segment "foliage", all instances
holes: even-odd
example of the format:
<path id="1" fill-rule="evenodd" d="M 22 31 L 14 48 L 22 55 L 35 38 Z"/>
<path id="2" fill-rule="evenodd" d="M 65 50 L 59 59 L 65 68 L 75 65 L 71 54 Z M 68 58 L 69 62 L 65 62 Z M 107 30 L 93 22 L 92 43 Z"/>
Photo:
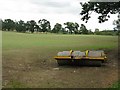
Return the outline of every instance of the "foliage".
<path id="1" fill-rule="evenodd" d="M 71 35 L 74 31 L 76 35 L 78 33 L 78 29 L 79 25 L 76 23 L 71 22 L 67 22 L 63 24 L 67 27 L 64 28 L 67 28 L 69 31 Z"/>
<path id="2" fill-rule="evenodd" d="M 2 24 L 2 26 L 3 24 L 2 29 L 6 31 L 7 29 L 9 31 L 14 29 L 15 28 L 15 24 L 13 20 L 9 19 L 5 19 Z"/>
<path id="3" fill-rule="evenodd" d="M 35 31 L 37 32 L 41 32 L 42 31 L 39 26 L 39 25 L 36 24 L 34 27 Z"/>
<path id="4" fill-rule="evenodd" d="M 94 33 L 97 35 L 100 35 L 99 29 L 97 28 L 96 28 Z"/>
<path id="5" fill-rule="evenodd" d="M 62 30 L 62 25 L 58 23 L 56 23 L 52 31 L 53 33 L 57 33 Z"/>
<path id="6" fill-rule="evenodd" d="M 114 23 L 112 24 L 117 26 L 113 29 L 116 30 L 120 31 L 120 13 L 118 16 L 118 20 L 114 20 L 113 22 Z"/>
<path id="7" fill-rule="evenodd" d="M 59 33 L 66 34 L 68 34 L 68 31 L 64 28 L 62 28 L 60 32 L 59 30 Z"/>
<path id="8" fill-rule="evenodd" d="M 43 20 L 39 20 L 38 23 L 41 25 L 39 25 L 41 30 L 43 31 L 41 32 L 46 32 L 50 30 L 51 29 L 50 22 L 45 19 L 41 19 Z"/>
<path id="9" fill-rule="evenodd" d="M 34 20 L 30 20 L 32 21 L 29 21 L 30 29 L 31 33 L 35 32 L 34 31 L 34 30 L 36 23 Z"/>
<path id="10" fill-rule="evenodd" d="M 24 21 L 20 20 L 21 21 L 15 22 L 15 27 L 17 32 L 26 32 L 26 26 Z"/>
<path id="11" fill-rule="evenodd" d="M 80 15 L 84 16 L 82 18 L 82 20 L 88 22 L 89 18 L 91 18 L 91 16 L 90 16 L 92 12 L 94 12 L 100 14 L 99 18 L 98 16 L 99 22 L 100 23 L 107 21 L 108 21 L 108 18 L 110 18 L 110 14 L 116 14 L 120 12 L 120 2 L 99 2 L 95 1 L 97 2 L 90 2 L 80 3 L 82 7 L 82 10 L 80 14 Z"/>
<path id="12" fill-rule="evenodd" d="M 85 25 L 83 24 L 81 24 L 80 31 L 81 34 L 88 34 L 88 31 Z"/>
<path id="13" fill-rule="evenodd" d="M 74 33 L 77 34 L 79 33 L 78 28 L 79 28 L 79 24 L 75 22 L 74 25 Z"/>
<path id="14" fill-rule="evenodd" d="M 93 33 L 91 29 L 89 29 L 88 32 L 88 34 L 94 34 L 94 31 Z"/>
<path id="15" fill-rule="evenodd" d="M 118 35 L 118 31 L 116 30 L 117 31 L 113 30 L 107 30 L 99 31 L 99 29 L 95 29 L 95 30 L 94 34 L 99 35 L 110 35 L 115 36 L 113 35 Z"/>

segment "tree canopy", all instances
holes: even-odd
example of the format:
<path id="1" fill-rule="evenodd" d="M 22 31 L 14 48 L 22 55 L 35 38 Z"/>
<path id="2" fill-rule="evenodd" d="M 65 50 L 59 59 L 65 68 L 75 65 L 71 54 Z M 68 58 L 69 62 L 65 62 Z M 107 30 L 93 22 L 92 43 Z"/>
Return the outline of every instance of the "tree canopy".
<path id="1" fill-rule="evenodd" d="M 115 14 L 119 13 L 120 15 L 120 2 L 99 2 L 95 1 L 97 2 L 90 2 L 80 3 L 82 7 L 82 12 L 81 10 L 80 15 L 84 16 L 80 19 L 86 22 L 86 24 L 91 17 L 91 13 L 94 12 L 100 14 L 98 17 L 99 23 L 101 23 L 109 20 L 107 19 L 110 18 L 110 14 Z"/>
<path id="2" fill-rule="evenodd" d="M 71 35 L 74 31 L 76 35 L 77 34 L 79 25 L 76 23 L 70 22 L 66 22 L 65 24 L 64 22 L 65 28 L 67 28 L 69 31 Z"/>
<path id="3" fill-rule="evenodd" d="M 52 31 L 53 33 L 57 33 L 62 30 L 62 25 L 58 23 L 57 22 L 54 26 L 53 30 Z"/>
<path id="4" fill-rule="evenodd" d="M 8 30 L 9 31 L 14 29 L 15 25 L 14 21 L 10 19 L 5 19 L 3 23 L 2 22 L 2 26 L 3 30 Z"/>
<path id="5" fill-rule="evenodd" d="M 15 27 L 17 32 L 26 32 L 26 26 L 24 21 L 20 20 L 21 21 L 15 22 Z"/>
<path id="6" fill-rule="evenodd" d="M 88 34 L 88 31 L 85 25 L 83 24 L 81 24 L 80 30 L 81 34 Z"/>
<path id="7" fill-rule="evenodd" d="M 40 25 L 40 30 L 41 28 L 42 32 L 46 32 L 50 30 L 51 29 L 50 22 L 45 19 L 40 20 L 42 19 L 40 19 L 38 22 Z"/>

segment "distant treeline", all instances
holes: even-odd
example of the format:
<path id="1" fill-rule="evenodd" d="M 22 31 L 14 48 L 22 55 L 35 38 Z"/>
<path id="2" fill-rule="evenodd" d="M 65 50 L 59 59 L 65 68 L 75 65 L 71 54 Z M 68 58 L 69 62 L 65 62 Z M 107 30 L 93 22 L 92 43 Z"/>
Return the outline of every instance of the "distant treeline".
<path id="1" fill-rule="evenodd" d="M 72 34 L 88 34 L 103 35 L 118 35 L 119 33 L 119 31 L 117 30 L 108 30 L 98 31 L 100 30 L 96 28 L 94 32 L 90 29 L 88 30 L 84 24 L 79 25 L 79 24 L 75 22 L 76 23 L 72 22 L 68 22 L 64 23 L 64 29 L 63 27 L 60 23 L 56 23 L 53 28 L 51 28 L 50 21 L 49 21 L 45 19 L 40 19 L 37 23 L 35 20 L 31 20 L 26 22 L 22 20 L 18 21 L 15 21 L 11 19 L 4 19 L 6 20 L 2 20 L 2 30 L 5 31 L 14 31 L 26 33 L 26 32 L 30 32 L 32 33 L 37 32 L 41 32 L 45 33 L 43 32 L 48 33 L 46 32 L 55 33 Z"/>

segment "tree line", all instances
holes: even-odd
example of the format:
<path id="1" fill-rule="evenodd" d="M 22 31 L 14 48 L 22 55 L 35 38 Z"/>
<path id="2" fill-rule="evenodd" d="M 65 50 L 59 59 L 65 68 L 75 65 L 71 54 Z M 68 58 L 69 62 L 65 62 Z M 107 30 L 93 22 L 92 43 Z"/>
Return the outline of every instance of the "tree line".
<path id="1" fill-rule="evenodd" d="M 47 19 L 42 19 L 37 22 L 34 21 L 36 20 L 31 20 L 26 22 L 22 20 L 18 21 L 14 21 L 11 19 L 6 19 L 3 21 L 2 19 L 2 30 L 5 31 L 10 31 L 25 32 L 23 33 L 28 32 L 32 32 L 30 33 L 39 32 L 45 32 L 58 33 L 60 32 L 66 34 L 64 33 L 77 34 L 88 34 L 88 31 L 85 25 L 83 24 L 82 23 L 80 27 L 79 24 L 75 22 L 76 23 L 72 22 L 68 22 L 64 23 L 65 28 L 63 28 L 63 27 L 60 23 L 56 23 L 52 29 L 51 28 L 50 21 L 46 20 Z"/>
<path id="2" fill-rule="evenodd" d="M 63 27 L 60 23 L 56 23 L 53 28 L 51 28 L 50 21 L 49 21 L 45 19 L 40 19 L 37 23 L 35 20 L 31 20 L 26 22 L 22 20 L 16 21 L 15 21 L 11 19 L 4 19 L 6 20 L 2 20 L 2 30 L 5 31 L 15 31 L 24 33 L 29 32 L 33 33 L 36 32 L 41 32 L 45 33 L 49 32 L 52 33 L 56 33 L 71 34 L 89 34 L 104 35 L 117 35 L 118 33 L 118 31 L 116 30 L 108 30 L 98 31 L 100 30 L 96 28 L 94 32 L 90 29 L 88 30 L 84 24 L 79 25 L 79 24 L 75 22 L 76 23 L 72 22 L 68 22 L 64 23 L 64 29 Z"/>

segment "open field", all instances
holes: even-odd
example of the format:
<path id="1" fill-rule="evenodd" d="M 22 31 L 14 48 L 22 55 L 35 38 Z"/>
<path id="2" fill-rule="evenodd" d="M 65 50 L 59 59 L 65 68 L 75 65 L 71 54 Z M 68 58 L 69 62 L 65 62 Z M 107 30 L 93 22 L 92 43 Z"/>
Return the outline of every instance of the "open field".
<path id="1" fill-rule="evenodd" d="M 117 36 L 106 36 L 86 35 L 72 35 L 42 34 L 28 34 L 12 32 L 3 32 L 3 44 L 2 42 L 3 48 L 3 53 L 2 57 L 3 65 L 3 87 L 17 88 L 21 87 L 40 88 L 103 88 L 101 87 L 106 88 L 111 87 L 113 83 L 115 83 L 118 79 L 118 66 L 117 61 L 118 63 L 117 56 L 118 58 L 117 52 L 118 40 Z M 91 67 L 83 66 L 85 67 L 75 66 L 58 66 L 56 62 L 53 58 L 57 53 L 58 51 L 67 50 L 72 50 L 84 50 L 88 49 L 90 50 L 95 49 L 93 50 L 103 49 L 107 53 L 108 59 L 108 63 L 105 65 L 101 67 Z"/>

